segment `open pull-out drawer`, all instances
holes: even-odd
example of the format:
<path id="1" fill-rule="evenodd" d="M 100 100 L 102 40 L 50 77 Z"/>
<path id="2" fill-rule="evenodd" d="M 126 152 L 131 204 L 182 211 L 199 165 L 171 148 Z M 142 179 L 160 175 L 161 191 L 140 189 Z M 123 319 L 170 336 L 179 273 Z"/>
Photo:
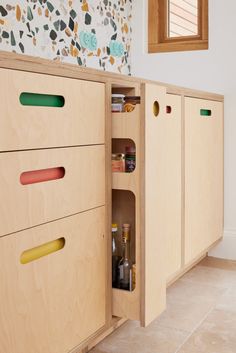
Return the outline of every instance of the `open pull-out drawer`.
<path id="1" fill-rule="evenodd" d="M 1 219 L 0 236 L 4 235 L 67 216 L 83 211 L 97 207 L 105 204 L 105 170 L 104 145 L 66 148 L 0 153 L 0 199 L 4 201 L 0 204 Z"/>
<path id="2" fill-rule="evenodd" d="M 106 246 L 105 225 L 105 211 L 103 206 L 83 213 L 7 236 L 0 239 L 0 276 L 1 280 L 0 293 L 1 302 L 0 321 L 0 332 L 1 352 L 8 353 L 22 353 L 26 352 L 43 353 L 67 353 L 105 325 L 106 279 Z"/>
<path id="3" fill-rule="evenodd" d="M 185 97 L 185 102 L 185 262 L 186 264 L 192 261 L 216 241 L 223 236 L 223 104 L 224 103 L 194 98 Z"/>
<path id="4" fill-rule="evenodd" d="M 0 87 L 1 105 L 0 134 L 0 151 L 30 149 L 52 147 L 80 145 L 99 144 L 104 143 L 105 125 L 105 86 L 103 83 L 91 82 L 82 80 L 51 76 L 51 75 L 24 72 L 14 70 L 0 69 L 0 78 L 2 83 Z"/>
<path id="5" fill-rule="evenodd" d="M 140 321 L 142 326 L 146 326 L 162 313 L 165 308 L 166 294 L 165 254 L 164 223 L 162 219 L 162 206 L 164 194 L 167 187 L 165 183 L 165 177 L 160 171 L 164 160 L 162 144 L 167 136 L 164 128 L 166 116 L 166 88 L 155 85 L 142 85 L 141 106 L 137 106 L 132 113 L 125 113 L 113 114 L 113 127 L 112 132 L 113 136 L 113 153 L 124 152 L 127 145 L 135 149 L 135 171 L 128 173 L 113 173 L 112 218 L 113 223 L 118 223 L 120 232 L 123 223 L 129 223 L 131 231 L 130 236 L 131 260 L 135 265 L 135 284 L 131 291 L 113 288 L 113 315 Z"/>

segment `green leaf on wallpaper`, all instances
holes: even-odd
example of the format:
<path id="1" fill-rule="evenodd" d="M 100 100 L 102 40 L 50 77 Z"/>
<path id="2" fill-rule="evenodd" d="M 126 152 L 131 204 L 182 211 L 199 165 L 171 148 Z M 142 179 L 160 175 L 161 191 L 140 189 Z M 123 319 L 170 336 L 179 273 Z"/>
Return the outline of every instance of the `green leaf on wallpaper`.
<path id="1" fill-rule="evenodd" d="M 85 16 L 85 23 L 86 25 L 90 25 L 92 20 L 91 15 L 87 12 Z"/>
<path id="2" fill-rule="evenodd" d="M 16 45 L 15 37 L 13 31 L 11 31 L 10 34 L 11 41 L 11 45 L 14 46 Z"/>
<path id="3" fill-rule="evenodd" d="M 82 61 L 80 57 L 77 57 L 77 61 L 80 66 L 84 65 L 82 63 Z"/>
<path id="4" fill-rule="evenodd" d="M 49 11 L 52 12 L 54 10 L 54 6 L 48 1 L 47 2 L 47 6 Z"/>
<path id="5" fill-rule="evenodd" d="M 27 6 L 27 18 L 30 22 L 33 18 L 33 14 L 31 9 L 30 6 Z"/>
<path id="6" fill-rule="evenodd" d="M 72 9 L 70 12 L 70 15 L 74 20 L 77 15 L 76 12 Z"/>

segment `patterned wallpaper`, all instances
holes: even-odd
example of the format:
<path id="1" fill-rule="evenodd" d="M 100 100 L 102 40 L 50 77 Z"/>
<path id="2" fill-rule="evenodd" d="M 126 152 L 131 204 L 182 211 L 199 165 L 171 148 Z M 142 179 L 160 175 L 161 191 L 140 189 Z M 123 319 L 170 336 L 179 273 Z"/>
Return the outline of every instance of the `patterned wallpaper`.
<path id="1" fill-rule="evenodd" d="M 26 1 L 18 0 L 1 0 L 0 5 L 0 50 L 8 51 L 41 57 L 57 61 L 61 61 L 94 68 L 126 74 L 130 74 L 130 50 L 132 30 L 131 27 L 132 0 L 24 0 Z"/>

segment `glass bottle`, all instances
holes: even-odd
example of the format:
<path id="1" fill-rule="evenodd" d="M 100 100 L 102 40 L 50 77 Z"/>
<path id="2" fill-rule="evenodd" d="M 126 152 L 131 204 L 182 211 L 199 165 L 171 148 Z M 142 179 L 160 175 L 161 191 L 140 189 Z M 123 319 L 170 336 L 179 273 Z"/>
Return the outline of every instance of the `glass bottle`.
<path id="1" fill-rule="evenodd" d="M 119 242 L 118 237 L 118 227 L 116 223 L 112 224 L 112 287 L 117 288 L 118 288 L 118 265 L 121 259 L 120 252 Z"/>
<path id="2" fill-rule="evenodd" d="M 130 257 L 130 224 L 123 224 L 122 231 L 123 252 L 123 256 L 120 261 L 118 266 L 119 268 L 119 284 L 118 284 L 120 289 L 130 290 L 131 292 L 132 288 L 132 263 Z"/>

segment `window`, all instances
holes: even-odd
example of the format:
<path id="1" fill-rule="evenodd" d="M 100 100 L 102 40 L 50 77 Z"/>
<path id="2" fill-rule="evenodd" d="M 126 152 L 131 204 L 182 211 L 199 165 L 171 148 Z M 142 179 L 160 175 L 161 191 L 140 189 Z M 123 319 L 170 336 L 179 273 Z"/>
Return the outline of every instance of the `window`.
<path id="1" fill-rule="evenodd" d="M 148 49 L 149 53 L 162 52 L 176 51 L 199 50 L 208 49 L 208 0 L 149 0 L 148 37 Z"/>

